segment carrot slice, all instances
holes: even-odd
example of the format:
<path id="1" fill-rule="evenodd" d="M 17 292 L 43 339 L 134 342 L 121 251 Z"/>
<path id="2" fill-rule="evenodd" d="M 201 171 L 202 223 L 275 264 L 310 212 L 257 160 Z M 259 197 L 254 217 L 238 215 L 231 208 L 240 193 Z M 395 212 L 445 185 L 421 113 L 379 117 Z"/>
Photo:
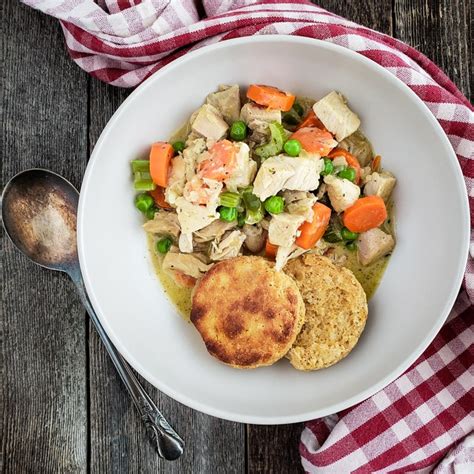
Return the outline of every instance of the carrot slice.
<path id="1" fill-rule="evenodd" d="M 345 210 L 343 217 L 343 223 L 350 231 L 359 233 L 367 231 L 373 228 L 379 227 L 383 223 L 387 217 L 387 212 L 385 204 L 382 198 L 374 195 L 375 196 L 369 196 L 358 199 L 352 206 Z"/>
<path id="2" fill-rule="evenodd" d="M 174 149 L 169 143 L 163 142 L 157 142 L 152 145 L 150 152 L 150 174 L 153 182 L 159 186 L 166 187 L 168 180 L 168 174 L 170 166 L 170 161 L 174 154 Z"/>
<path id="3" fill-rule="evenodd" d="M 355 184 L 359 184 L 361 177 L 361 167 L 356 157 L 346 150 L 341 148 L 336 148 L 329 153 L 328 157 L 332 159 L 339 157 L 344 157 L 349 167 L 355 168 L 356 173 Z"/>
<path id="4" fill-rule="evenodd" d="M 313 207 L 313 218 L 311 222 L 307 221 L 302 224 L 299 229 L 301 233 L 295 241 L 296 245 L 304 249 L 311 249 L 324 234 L 329 224 L 331 213 L 331 209 L 328 207 L 320 203 L 315 203 Z"/>
<path id="5" fill-rule="evenodd" d="M 300 142 L 303 149 L 310 153 L 316 153 L 322 156 L 327 156 L 328 154 L 337 144 L 332 135 L 328 132 L 315 127 L 304 127 L 296 131 L 291 135 L 290 139 L 296 139 Z"/>
<path id="6" fill-rule="evenodd" d="M 164 209 L 174 209 L 166 202 L 165 197 L 165 195 L 164 188 L 160 186 L 157 186 L 155 190 L 149 192 L 149 193 L 153 198 L 157 206 Z"/>
<path id="7" fill-rule="evenodd" d="M 266 256 L 271 258 L 275 258 L 278 250 L 278 246 L 270 243 L 270 242 L 267 238 L 265 248 L 265 252 Z"/>
<path id="8" fill-rule="evenodd" d="M 381 166 L 381 157 L 382 156 L 378 155 L 372 160 L 371 165 L 371 170 L 374 172 L 378 172 Z"/>
<path id="9" fill-rule="evenodd" d="M 247 97 L 258 104 L 272 109 L 276 109 L 284 111 L 289 111 L 292 107 L 295 100 L 295 96 L 272 86 L 253 84 L 249 86 L 247 93 Z"/>
<path id="10" fill-rule="evenodd" d="M 300 124 L 296 127 L 296 131 L 302 128 L 311 127 L 315 127 L 320 129 L 324 131 L 327 131 L 323 124 L 316 115 L 312 108 Z"/>
<path id="11" fill-rule="evenodd" d="M 178 270 L 174 270 L 174 275 L 176 283 L 180 286 L 189 288 L 193 288 L 195 285 L 197 281 L 197 279 L 186 274 L 185 273 Z"/>
<path id="12" fill-rule="evenodd" d="M 236 149 L 232 142 L 228 140 L 222 140 L 215 143 L 209 151 L 210 157 L 200 163 L 199 169 L 199 173 L 202 177 L 212 179 L 219 181 L 225 181 L 235 169 L 236 165 Z"/>

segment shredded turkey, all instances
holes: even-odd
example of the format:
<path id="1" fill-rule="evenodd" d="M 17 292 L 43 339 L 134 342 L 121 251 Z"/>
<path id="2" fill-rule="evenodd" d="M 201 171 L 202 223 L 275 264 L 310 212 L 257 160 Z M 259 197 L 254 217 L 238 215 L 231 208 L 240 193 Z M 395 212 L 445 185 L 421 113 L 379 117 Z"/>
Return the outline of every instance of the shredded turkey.
<path id="1" fill-rule="evenodd" d="M 223 239 L 219 241 L 217 239 L 211 244 L 210 253 L 210 259 L 214 261 L 218 261 L 236 257 L 241 253 L 241 248 L 246 238 L 245 234 L 239 230 L 235 230 L 226 235 L 225 235 Z"/>
<path id="2" fill-rule="evenodd" d="M 168 271 L 180 271 L 187 275 L 197 279 L 210 269 L 212 265 L 209 265 L 203 262 L 205 257 L 198 254 L 185 254 L 168 252 L 165 256 L 162 263 L 163 270 Z"/>
<path id="3" fill-rule="evenodd" d="M 253 193 L 263 201 L 269 197 L 276 194 L 283 189 L 305 191 L 310 191 L 316 189 L 319 184 L 320 173 L 323 167 L 323 160 L 308 158 L 291 157 L 280 155 L 281 156 L 272 157 L 264 161 L 259 170 L 254 181 Z"/>
<path id="4" fill-rule="evenodd" d="M 286 247 L 279 246 L 277 251 L 276 258 L 275 269 L 278 271 L 282 269 L 286 264 L 288 260 L 296 258 L 308 251 L 294 244 L 290 246 Z"/>
<path id="5" fill-rule="evenodd" d="M 202 138 L 197 138 L 193 140 L 186 142 L 186 147 L 183 151 L 183 155 L 185 170 L 185 181 L 190 181 L 196 172 L 196 167 L 200 156 L 206 149 L 206 141 Z"/>
<path id="6" fill-rule="evenodd" d="M 303 216 L 297 215 L 293 215 L 285 212 L 280 214 L 274 215 L 270 222 L 268 233 L 269 242 L 274 245 L 289 247 L 293 244 L 298 234 L 298 230 L 300 226 L 305 220 Z"/>
<path id="7" fill-rule="evenodd" d="M 281 124 L 281 111 L 277 109 L 272 109 L 265 107 L 260 106 L 250 102 L 247 102 L 242 108 L 240 114 L 240 119 L 246 123 L 251 130 L 253 130 L 257 127 L 262 127 L 262 122 L 267 124 L 275 121 Z"/>
<path id="8" fill-rule="evenodd" d="M 313 211 L 313 207 L 317 200 L 316 196 L 312 193 L 301 191 L 290 191 L 286 190 L 283 194 L 287 211 L 291 214 L 296 214 L 302 216 L 306 222 L 307 221 L 312 222 L 314 212 Z"/>
<path id="9" fill-rule="evenodd" d="M 189 234 L 204 228 L 220 216 L 216 211 L 217 203 L 214 203 L 213 207 L 199 205 L 191 203 L 183 197 L 179 197 L 176 201 L 178 220 L 183 233 Z"/>
<path id="10" fill-rule="evenodd" d="M 162 210 L 155 213 L 154 219 L 147 221 L 143 226 L 144 230 L 149 233 L 160 235 L 170 235 L 177 239 L 180 232 L 180 227 L 177 214 L 172 212 Z"/>
<path id="11" fill-rule="evenodd" d="M 194 239 L 196 243 L 201 243 L 208 242 L 215 239 L 220 239 L 224 234 L 226 232 L 232 229 L 236 226 L 236 222 L 227 222 L 217 219 L 207 226 L 199 230 L 194 233 Z"/>

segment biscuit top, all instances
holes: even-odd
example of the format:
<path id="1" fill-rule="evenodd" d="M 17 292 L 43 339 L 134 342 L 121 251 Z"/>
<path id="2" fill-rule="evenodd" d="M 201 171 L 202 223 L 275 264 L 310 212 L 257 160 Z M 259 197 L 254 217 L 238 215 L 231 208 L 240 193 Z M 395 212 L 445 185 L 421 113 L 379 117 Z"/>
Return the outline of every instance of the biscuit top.
<path id="1" fill-rule="evenodd" d="M 302 325 L 304 316 L 304 305 L 298 288 L 292 278 L 281 272 L 277 272 L 271 263 L 260 257 L 245 256 L 222 261 L 213 266 L 198 283 L 193 296 L 191 320 L 201 335 L 209 352 L 224 363 L 241 368 L 250 368 L 271 364 L 285 355 L 294 341 Z"/>
<path id="2" fill-rule="evenodd" d="M 364 291 L 352 272 L 346 268 L 337 266 L 326 257 L 308 254 L 297 259 L 290 261 L 285 268 L 286 272 L 294 278 L 299 288 L 306 306 L 306 321 L 293 346 L 287 356 L 294 367 L 301 370 L 315 370 L 330 366 L 347 356 L 356 344 L 365 326 L 368 312 L 366 296 Z"/>

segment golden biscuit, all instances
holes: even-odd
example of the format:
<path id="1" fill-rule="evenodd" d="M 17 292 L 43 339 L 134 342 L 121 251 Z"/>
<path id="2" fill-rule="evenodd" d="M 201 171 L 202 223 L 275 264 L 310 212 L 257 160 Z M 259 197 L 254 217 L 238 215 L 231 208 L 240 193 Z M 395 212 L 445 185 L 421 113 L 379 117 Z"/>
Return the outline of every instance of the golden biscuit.
<path id="1" fill-rule="evenodd" d="M 327 367 L 336 363 L 348 355 L 357 342 L 365 326 L 368 312 L 366 295 L 363 289 L 351 271 L 345 268 L 334 265 L 328 258 L 311 254 L 307 254 L 288 263 L 284 270 L 295 279 L 306 306 L 305 323 L 294 344 L 286 356 L 293 366 L 300 370 L 315 370 Z"/>
<path id="2" fill-rule="evenodd" d="M 273 264 L 260 257 L 250 256 L 243 256 L 222 261 L 214 265 L 196 285 L 192 300 L 191 320 L 201 335 L 209 353 L 221 361 L 236 368 L 253 368 L 270 365 L 283 357 L 291 347 L 304 321 L 304 304 L 296 283 L 286 273 L 274 271 Z"/>

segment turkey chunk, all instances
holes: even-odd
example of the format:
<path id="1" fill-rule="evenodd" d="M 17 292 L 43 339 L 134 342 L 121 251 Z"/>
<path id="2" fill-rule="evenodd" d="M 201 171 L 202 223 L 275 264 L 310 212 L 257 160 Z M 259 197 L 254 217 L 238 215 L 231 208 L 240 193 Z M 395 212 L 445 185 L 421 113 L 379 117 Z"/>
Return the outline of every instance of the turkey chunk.
<path id="1" fill-rule="evenodd" d="M 319 184 L 320 173 L 323 166 L 323 161 L 311 158 L 305 158 L 289 157 L 281 155 L 267 159 L 261 166 L 254 181 L 254 194 L 263 201 L 268 197 L 276 194 L 283 189 L 303 191 L 310 191 L 316 189 Z"/>
<path id="2" fill-rule="evenodd" d="M 236 226 L 236 222 L 226 222 L 219 219 L 214 221 L 210 224 L 202 229 L 195 232 L 194 236 L 194 240 L 198 243 L 203 243 L 208 242 L 215 239 L 220 239 L 224 233 Z"/>
<path id="3" fill-rule="evenodd" d="M 190 234 L 205 227 L 219 217 L 219 215 L 216 211 L 216 206 L 217 204 L 211 207 L 194 204 L 191 203 L 181 196 L 176 201 L 178 219 L 182 232 L 186 234 Z"/>
<path id="4" fill-rule="evenodd" d="M 252 131 L 256 128 L 261 127 L 262 122 L 269 123 L 275 121 L 281 124 L 281 111 L 276 109 L 269 109 L 249 102 L 244 105 L 241 110 L 240 115 L 240 119 L 246 123 Z"/>
<path id="5" fill-rule="evenodd" d="M 168 252 L 164 257 L 162 265 L 163 269 L 169 273 L 174 271 L 178 271 L 197 279 L 201 277 L 212 265 L 208 265 L 203 262 L 204 256 L 200 256 L 199 254 L 187 254 Z"/>
<path id="6" fill-rule="evenodd" d="M 155 213 L 154 219 L 147 221 L 143 226 L 144 230 L 149 233 L 160 235 L 170 235 L 177 238 L 180 232 L 180 226 L 178 220 L 178 216 L 173 212 L 169 212 L 161 210 L 161 211 Z"/>
<path id="7" fill-rule="evenodd" d="M 271 244 L 289 248 L 294 242 L 298 234 L 298 230 L 300 226 L 305 220 L 303 216 L 286 213 L 282 213 L 273 216 L 270 222 L 268 232 L 268 237 Z"/>
<path id="8" fill-rule="evenodd" d="M 209 104 L 204 104 L 198 111 L 191 126 L 193 131 L 207 138 L 218 140 L 224 137 L 229 127 L 222 117 L 221 113 L 213 106 Z"/>
<path id="9" fill-rule="evenodd" d="M 296 258 L 308 251 L 294 244 L 289 247 L 278 247 L 276 258 L 275 268 L 278 272 L 285 266 L 288 260 Z"/>
<path id="10" fill-rule="evenodd" d="M 217 92 L 209 94 L 206 99 L 206 103 L 210 104 L 220 111 L 225 121 L 229 124 L 231 124 L 239 119 L 240 110 L 241 106 L 240 101 L 240 93 L 238 84 L 230 86 L 226 85 L 222 85 Z"/>
<path id="11" fill-rule="evenodd" d="M 171 170 L 168 177 L 168 182 L 167 186 L 165 190 L 165 199 L 170 205 L 174 205 L 178 197 L 182 196 L 186 179 L 185 174 L 185 164 L 184 159 L 180 154 L 172 159 L 171 164 Z"/>
<path id="12" fill-rule="evenodd" d="M 326 182 L 328 195 L 332 206 L 337 213 L 341 212 L 354 204 L 360 196 L 360 188 L 349 180 L 335 177 L 331 175 L 327 175 L 324 179 L 325 184 Z"/>
<path id="13" fill-rule="evenodd" d="M 393 250 L 395 242 L 392 236 L 384 232 L 378 228 L 374 228 L 359 235 L 358 240 L 358 257 L 360 262 L 364 265 L 368 265 L 386 255 Z"/>
<path id="14" fill-rule="evenodd" d="M 224 183 L 229 191 L 236 192 L 238 187 L 245 187 L 251 184 L 255 176 L 257 169 L 257 163 L 250 158 L 250 149 L 246 143 L 235 143 L 236 153 L 236 166 L 230 177 L 225 180 Z"/>
<path id="15" fill-rule="evenodd" d="M 356 131 L 360 125 L 360 120 L 357 115 L 348 108 L 342 95 L 335 91 L 333 91 L 314 104 L 313 109 L 316 115 L 321 121 L 328 131 L 335 135 L 337 140 L 341 141 Z"/>
<path id="16" fill-rule="evenodd" d="M 391 173 L 385 172 L 378 173 L 374 172 L 366 177 L 365 182 L 366 183 L 363 191 L 366 196 L 372 195 L 376 195 L 381 197 L 384 201 L 388 200 L 391 194 L 396 183 L 396 179 Z"/>
<path id="17" fill-rule="evenodd" d="M 183 152 L 184 165 L 185 169 L 185 180 L 188 181 L 195 175 L 196 171 L 197 164 L 201 155 L 206 149 L 206 141 L 202 138 L 196 138 L 193 140 L 186 142 L 186 147 Z"/>
<path id="18" fill-rule="evenodd" d="M 241 248 L 246 238 L 245 234 L 239 230 L 235 230 L 231 232 L 220 241 L 215 241 L 211 244 L 210 257 L 212 261 L 218 261 L 236 257 L 241 253 Z"/>
<path id="19" fill-rule="evenodd" d="M 182 233 L 180 234 L 178 243 L 179 245 L 179 250 L 184 253 L 192 253 L 193 251 L 193 239 L 192 234 L 186 234 Z"/>
<path id="20" fill-rule="evenodd" d="M 313 211 L 313 207 L 317 199 L 315 195 L 311 193 L 302 191 L 286 191 L 282 194 L 285 201 L 286 208 L 290 214 L 294 214 L 301 215 L 304 219 L 306 221 L 312 222 L 314 212 Z"/>

